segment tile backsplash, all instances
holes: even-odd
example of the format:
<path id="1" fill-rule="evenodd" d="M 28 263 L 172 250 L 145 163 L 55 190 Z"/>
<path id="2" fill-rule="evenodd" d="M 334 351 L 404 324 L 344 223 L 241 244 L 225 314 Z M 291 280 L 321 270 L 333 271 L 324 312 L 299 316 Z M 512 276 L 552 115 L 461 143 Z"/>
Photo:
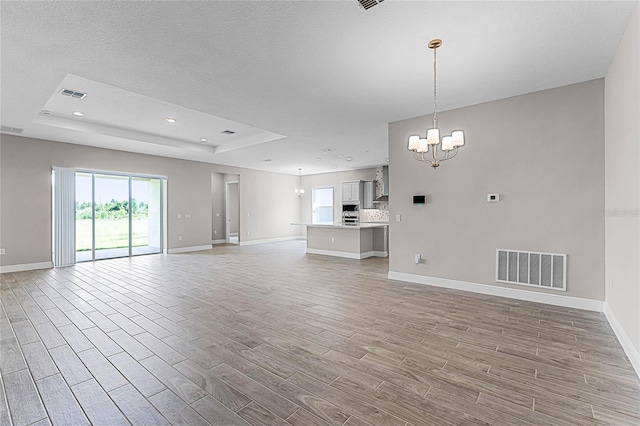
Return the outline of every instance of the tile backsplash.
<path id="1" fill-rule="evenodd" d="M 375 209 L 364 209 L 360 211 L 360 222 L 389 222 L 389 210 Z"/>

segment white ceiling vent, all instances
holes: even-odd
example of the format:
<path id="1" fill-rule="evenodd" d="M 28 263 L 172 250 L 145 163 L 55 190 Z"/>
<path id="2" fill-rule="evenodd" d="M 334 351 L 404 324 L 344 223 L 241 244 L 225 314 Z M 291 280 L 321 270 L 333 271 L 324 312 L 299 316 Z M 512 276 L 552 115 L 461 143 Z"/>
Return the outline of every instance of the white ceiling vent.
<path id="1" fill-rule="evenodd" d="M 0 130 L 3 132 L 8 133 L 13 133 L 20 134 L 25 130 L 21 128 L 17 128 L 9 126 L 2 125 Z"/>
<path id="2" fill-rule="evenodd" d="M 361 7 L 367 10 L 383 2 L 385 0 L 357 0 Z"/>
<path id="3" fill-rule="evenodd" d="M 88 95 L 85 93 L 71 90 L 67 89 L 63 89 L 60 93 L 65 96 L 68 96 L 79 99 L 83 99 Z"/>
<path id="4" fill-rule="evenodd" d="M 221 132 L 222 134 L 231 135 L 235 134 L 237 132 L 229 130 L 225 130 Z"/>

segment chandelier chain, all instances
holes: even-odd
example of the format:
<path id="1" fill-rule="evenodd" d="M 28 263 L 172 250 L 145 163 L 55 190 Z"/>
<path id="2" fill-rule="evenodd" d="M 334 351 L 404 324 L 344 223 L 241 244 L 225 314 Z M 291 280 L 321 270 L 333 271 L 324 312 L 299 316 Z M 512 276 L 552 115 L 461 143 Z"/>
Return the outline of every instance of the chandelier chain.
<path id="1" fill-rule="evenodd" d="M 434 63 L 433 68 L 434 80 L 433 78 L 434 84 L 434 105 L 433 124 L 433 128 L 437 128 L 437 59 L 436 55 L 437 47 L 433 49 L 434 55 Z"/>

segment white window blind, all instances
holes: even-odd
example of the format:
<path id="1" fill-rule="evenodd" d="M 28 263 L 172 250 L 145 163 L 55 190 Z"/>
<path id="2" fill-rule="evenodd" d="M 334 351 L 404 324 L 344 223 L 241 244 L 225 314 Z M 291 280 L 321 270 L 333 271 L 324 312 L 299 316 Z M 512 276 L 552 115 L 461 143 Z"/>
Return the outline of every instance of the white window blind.
<path id="1" fill-rule="evenodd" d="M 53 249 L 54 259 L 54 266 L 67 266 L 75 263 L 75 170 L 60 168 L 54 168 L 53 172 L 54 198 L 54 245 Z"/>

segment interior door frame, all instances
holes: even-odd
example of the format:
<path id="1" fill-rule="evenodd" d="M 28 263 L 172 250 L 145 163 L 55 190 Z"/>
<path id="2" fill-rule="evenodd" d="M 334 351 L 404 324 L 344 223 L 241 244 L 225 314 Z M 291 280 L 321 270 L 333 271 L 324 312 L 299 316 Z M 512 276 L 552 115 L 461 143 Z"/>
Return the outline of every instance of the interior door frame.
<path id="1" fill-rule="evenodd" d="M 226 181 L 225 184 L 225 235 L 227 243 L 231 244 L 230 220 L 230 204 L 229 200 L 230 186 L 232 184 L 236 184 L 238 189 L 238 205 L 239 203 L 239 180 L 232 181 Z M 236 244 L 240 244 L 240 230 L 238 229 L 238 243 Z M 240 218 L 239 209 L 239 204 L 238 206 L 238 221 L 239 223 Z M 240 225 L 238 222 L 238 227 L 239 229 Z"/>

